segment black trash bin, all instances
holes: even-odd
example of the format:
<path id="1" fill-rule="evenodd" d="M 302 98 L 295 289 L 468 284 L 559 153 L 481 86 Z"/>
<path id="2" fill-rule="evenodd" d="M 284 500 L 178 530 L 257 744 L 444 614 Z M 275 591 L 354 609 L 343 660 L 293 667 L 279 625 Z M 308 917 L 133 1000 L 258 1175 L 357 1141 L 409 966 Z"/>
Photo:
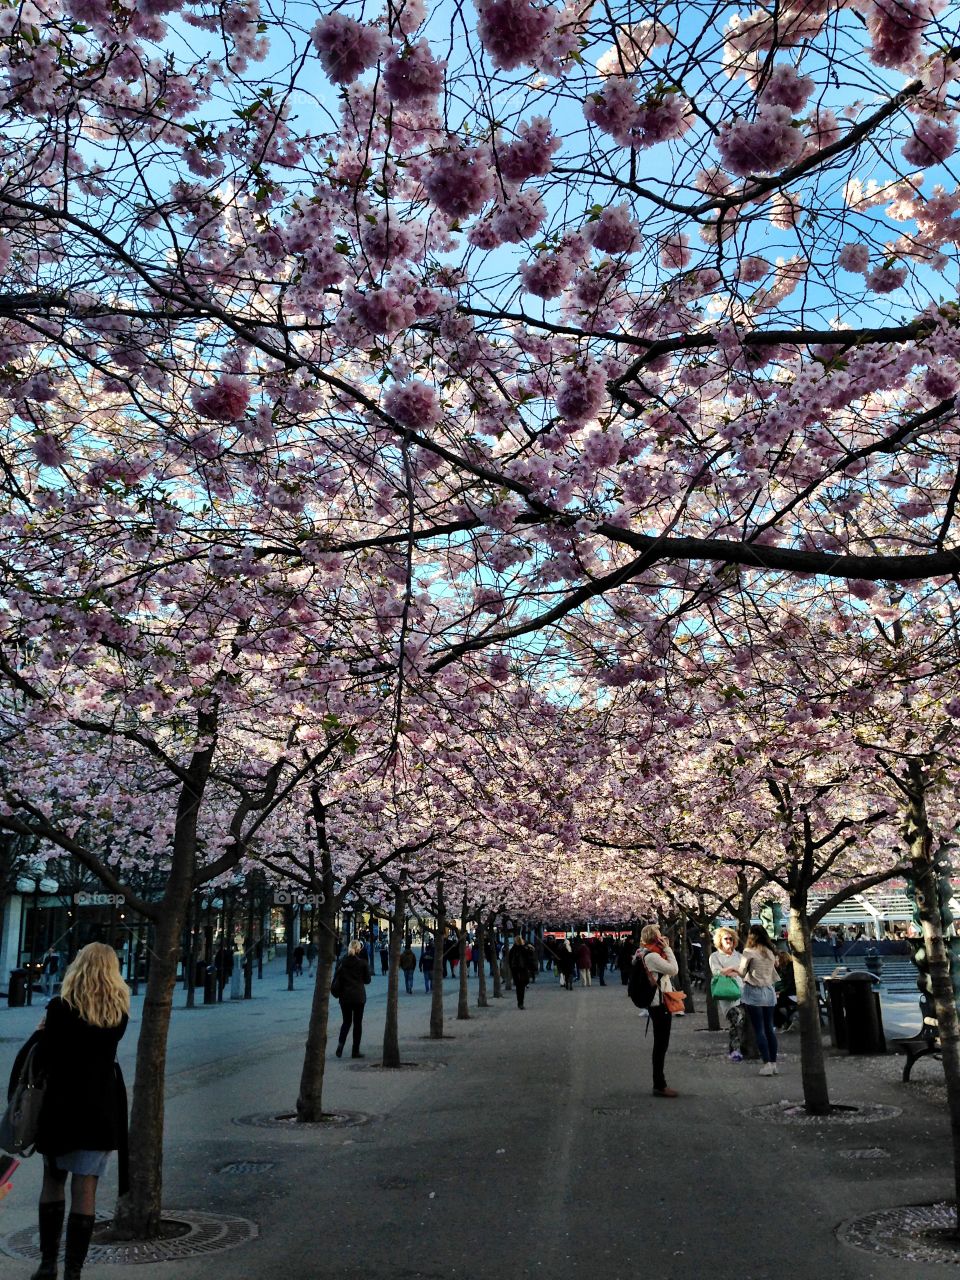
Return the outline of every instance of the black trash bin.
<path id="1" fill-rule="evenodd" d="M 846 1023 L 846 1048 L 850 1054 L 886 1054 L 886 1044 L 883 1029 L 878 980 L 869 972 L 854 972 L 836 982 L 841 987 Z"/>
<path id="2" fill-rule="evenodd" d="M 27 981 L 27 971 L 23 968 L 16 968 L 11 971 L 8 990 L 8 1007 L 23 1007 L 26 1003 Z"/>

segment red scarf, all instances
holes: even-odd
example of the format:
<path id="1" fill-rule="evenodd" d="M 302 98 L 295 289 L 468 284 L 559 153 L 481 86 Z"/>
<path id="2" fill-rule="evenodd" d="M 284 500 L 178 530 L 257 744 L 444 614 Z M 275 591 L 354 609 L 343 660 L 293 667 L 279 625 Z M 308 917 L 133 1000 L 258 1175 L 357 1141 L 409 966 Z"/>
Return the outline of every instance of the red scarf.
<path id="1" fill-rule="evenodd" d="M 667 960 L 667 956 L 665 950 L 666 942 L 661 940 L 654 940 L 650 942 L 641 944 L 641 950 L 653 952 L 661 957 L 662 959 Z"/>

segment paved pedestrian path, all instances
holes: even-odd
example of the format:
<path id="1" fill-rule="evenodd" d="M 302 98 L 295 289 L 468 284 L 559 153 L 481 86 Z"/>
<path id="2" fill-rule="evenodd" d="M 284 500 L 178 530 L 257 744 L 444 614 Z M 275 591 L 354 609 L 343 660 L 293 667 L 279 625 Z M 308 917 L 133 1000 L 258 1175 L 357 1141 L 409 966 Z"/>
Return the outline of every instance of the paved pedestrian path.
<path id="1" fill-rule="evenodd" d="M 169 1212 L 192 1207 L 255 1219 L 260 1238 L 236 1250 L 167 1264 L 90 1268 L 89 1275 L 119 1280 L 342 1280 L 576 1276 L 702 1280 L 719 1274 L 761 1280 L 784 1276 L 857 1280 L 956 1275 L 954 1267 L 907 1263 L 851 1249 L 835 1238 L 837 1224 L 877 1208 L 945 1198 L 950 1195 L 949 1133 L 937 1063 L 923 1061 L 909 1086 L 899 1084 L 900 1059 L 834 1059 L 829 1067 L 835 1101 L 882 1103 L 901 1112 L 880 1124 L 786 1126 L 744 1114 L 751 1106 L 801 1097 L 794 1036 L 787 1036 L 781 1076 L 759 1079 L 755 1065 L 728 1063 L 722 1036 L 705 1032 L 702 1013 L 676 1020 L 667 1073 L 679 1099 L 651 1096 L 650 1041 L 620 982 L 565 992 L 546 974 L 528 990 L 525 1011 L 517 1011 L 511 992 L 487 1010 L 476 1010 L 476 979 L 471 979 L 471 1020 L 456 1022 L 456 985 L 447 982 L 447 1040 L 428 1041 L 429 1000 L 401 994 L 402 1056 L 420 1067 L 387 1073 L 376 1067 L 386 983 L 376 978 L 366 1014 L 363 1064 L 329 1057 L 327 1106 L 373 1117 L 361 1127 L 289 1132 L 237 1125 L 236 1118 L 294 1106 L 310 993 L 306 980 L 291 994 L 273 973 L 257 986 L 258 1000 L 176 1013 L 171 1042 L 165 1203 Z M 34 1159 L 17 1172 L 15 1193 L 0 1206 L 0 1235 L 31 1224 L 41 1169 Z M 38 1011 L 0 1011 L 0 1071 L 4 1072 Z M 255 1160 L 274 1165 L 265 1173 L 219 1174 L 225 1163 Z M 30 1264 L 1 1259 L 3 1280 L 27 1280 Z M 123 1052 L 130 1075 L 133 1035 Z M 112 1203 L 112 1172 L 101 1201 Z"/>

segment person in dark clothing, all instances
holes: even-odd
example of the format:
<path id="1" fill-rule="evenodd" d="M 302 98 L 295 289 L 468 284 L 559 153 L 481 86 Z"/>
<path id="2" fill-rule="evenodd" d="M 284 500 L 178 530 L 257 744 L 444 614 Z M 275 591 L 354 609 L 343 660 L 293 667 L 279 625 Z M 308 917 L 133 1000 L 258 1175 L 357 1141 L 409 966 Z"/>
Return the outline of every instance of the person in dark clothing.
<path id="1" fill-rule="evenodd" d="M 621 943 L 619 950 L 619 966 L 622 985 L 627 985 L 634 956 L 639 944 L 639 939 L 634 937 L 625 937 Z"/>
<path id="2" fill-rule="evenodd" d="M 417 965 L 417 960 L 409 939 L 399 958 L 399 966 L 403 974 L 407 994 L 413 994 L 414 978 Z"/>
<path id="3" fill-rule="evenodd" d="M 566 990 L 573 990 L 573 978 L 575 966 L 575 962 L 570 942 L 565 938 L 561 943 L 557 953 L 557 966 L 563 981 Z"/>
<path id="4" fill-rule="evenodd" d="M 435 954 L 435 948 L 432 941 L 428 941 L 421 949 L 421 957 L 419 963 L 419 967 L 424 979 L 425 994 L 430 993 L 432 989 Z"/>
<path id="5" fill-rule="evenodd" d="M 301 944 L 295 947 L 293 954 L 293 969 L 295 976 L 302 976 L 303 964 L 305 956 L 305 949 Z"/>
<path id="6" fill-rule="evenodd" d="M 536 960 L 534 949 L 518 935 L 508 953 L 508 963 L 515 988 L 518 1009 L 524 1009 L 524 999 L 526 987 L 532 979 L 535 970 Z"/>
<path id="7" fill-rule="evenodd" d="M 343 1018 L 336 1051 L 337 1058 L 342 1056 L 348 1034 L 353 1028 L 352 1058 L 365 1057 L 360 1051 L 363 1013 L 366 1000 L 365 986 L 371 982 L 371 972 L 366 957 L 363 943 L 356 939 L 350 943 L 346 956 L 337 971 L 339 979 L 339 992 L 338 997 Z"/>
<path id="8" fill-rule="evenodd" d="M 596 974 L 599 980 L 600 985 L 605 985 L 605 975 L 608 959 L 608 945 L 606 939 L 599 935 L 595 940 L 593 948 L 593 956 Z"/>
<path id="9" fill-rule="evenodd" d="M 127 1099 L 115 1052 L 128 1024 L 130 994 L 120 972 L 116 951 L 104 943 L 93 943 L 81 949 L 65 973 L 60 996 L 51 999 L 39 1027 L 17 1056 L 9 1086 L 12 1093 L 31 1049 L 36 1047 L 37 1065 L 47 1084 L 40 1116 L 37 1149 L 45 1159 L 39 1206 L 40 1265 L 31 1280 L 55 1280 L 65 1213 L 65 1183 L 71 1174 L 71 1210 L 66 1223 L 64 1280 L 80 1280 L 94 1227 L 97 1182 L 104 1175 L 110 1151 L 118 1150 L 120 1193 L 127 1190 Z"/>
<path id="10" fill-rule="evenodd" d="M 386 935 L 381 935 L 378 951 L 381 968 L 381 975 L 387 975 L 389 968 L 389 943 Z"/>

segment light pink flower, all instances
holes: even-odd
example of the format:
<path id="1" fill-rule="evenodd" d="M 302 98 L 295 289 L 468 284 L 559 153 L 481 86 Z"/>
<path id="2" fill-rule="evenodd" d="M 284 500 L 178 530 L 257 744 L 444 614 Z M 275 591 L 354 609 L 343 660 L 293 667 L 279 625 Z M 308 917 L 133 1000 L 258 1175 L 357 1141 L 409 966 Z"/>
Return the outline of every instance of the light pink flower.
<path id="1" fill-rule="evenodd" d="M 902 148 L 902 154 L 908 164 L 919 167 L 927 167 L 944 161 L 956 150 L 957 140 L 957 131 L 952 125 L 940 123 L 927 116 L 921 116 L 913 122 L 913 135 Z"/>
<path id="2" fill-rule="evenodd" d="M 251 398 L 251 391 L 246 381 L 239 376 L 227 374 L 221 377 L 211 388 L 195 388 L 191 393 L 192 404 L 200 416 L 217 422 L 232 423 L 242 418 Z"/>
<path id="3" fill-rule="evenodd" d="M 452 218 L 460 219 L 477 213 L 494 193 L 494 175 L 487 150 L 483 147 L 465 147 L 458 150 L 445 153 L 436 158 L 424 179 L 425 190 L 438 209 Z"/>
<path id="4" fill-rule="evenodd" d="M 414 430 L 424 430 L 439 423 L 441 410 L 439 399 L 434 389 L 421 381 L 412 380 L 407 382 L 394 383 L 387 390 L 384 397 L 384 410 L 404 426 Z"/>
<path id="5" fill-rule="evenodd" d="M 429 43 L 424 39 L 416 44 L 396 51 L 385 61 L 383 69 L 383 84 L 388 95 L 396 104 L 412 107 L 429 107 L 442 88 L 445 63 L 434 60 Z"/>
<path id="6" fill-rule="evenodd" d="M 522 65 L 536 63 L 543 43 L 553 30 L 556 22 L 556 11 L 537 5 L 528 0 L 475 0 L 478 13 L 477 34 L 495 66 L 502 70 L 512 70 Z"/>
<path id="7" fill-rule="evenodd" d="M 341 13 L 332 13 L 324 16 L 312 27 L 311 38 L 324 70 L 331 81 L 342 84 L 350 83 L 378 62 L 388 46 L 385 36 L 373 27 L 359 22 Z"/>

